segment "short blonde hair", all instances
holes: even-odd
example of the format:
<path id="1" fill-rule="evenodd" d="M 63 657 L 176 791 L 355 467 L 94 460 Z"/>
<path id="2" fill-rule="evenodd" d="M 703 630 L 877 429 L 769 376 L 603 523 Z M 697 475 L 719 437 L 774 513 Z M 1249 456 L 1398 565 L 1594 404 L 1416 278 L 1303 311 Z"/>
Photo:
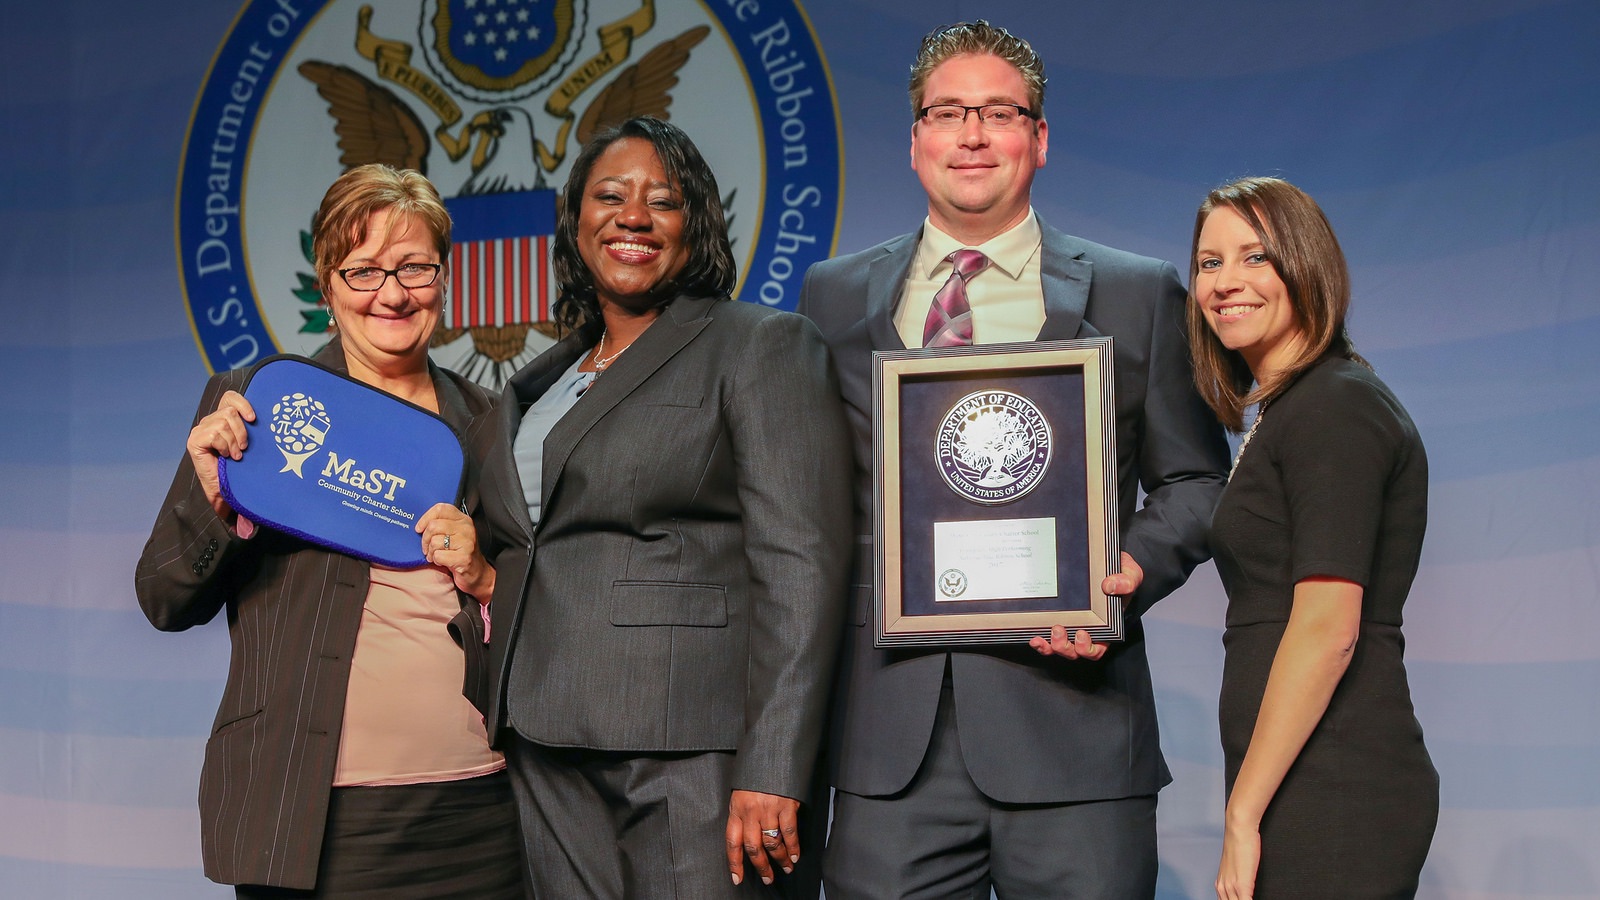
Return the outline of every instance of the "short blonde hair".
<path id="1" fill-rule="evenodd" d="M 356 247 L 368 239 L 368 222 L 374 213 L 388 210 L 388 228 L 402 217 L 412 216 L 426 227 L 443 264 L 447 267 L 450 255 L 452 222 L 437 190 L 427 178 L 417 171 L 396 169 L 384 164 L 375 163 L 350 168 L 329 187 L 313 219 L 312 234 L 314 269 L 320 289 L 327 291 L 336 266 Z"/>
<path id="2" fill-rule="evenodd" d="M 942 63 L 956 56 L 971 54 L 996 56 L 1016 68 L 1026 85 L 1029 111 L 1035 122 L 1042 120 L 1046 77 L 1042 61 L 1028 42 L 1011 34 L 1005 29 L 980 19 L 973 22 L 946 25 L 925 35 L 910 71 L 909 94 L 914 119 L 920 116 L 927 82 L 933 70 Z"/>

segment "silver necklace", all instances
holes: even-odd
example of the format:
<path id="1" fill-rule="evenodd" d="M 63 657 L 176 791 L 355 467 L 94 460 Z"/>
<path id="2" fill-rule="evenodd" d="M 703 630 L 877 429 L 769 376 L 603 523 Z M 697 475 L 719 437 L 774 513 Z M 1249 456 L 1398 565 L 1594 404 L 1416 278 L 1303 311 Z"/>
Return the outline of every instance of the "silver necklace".
<path id="1" fill-rule="evenodd" d="M 1230 480 L 1237 468 L 1247 447 L 1254 436 L 1264 416 L 1266 407 L 1264 403 L 1259 409 L 1249 428 L 1244 435 L 1232 463 L 1229 474 Z"/>
<path id="2" fill-rule="evenodd" d="M 602 372 L 632 344 L 626 345 L 608 357 L 603 356 L 605 341 L 607 332 L 603 332 L 592 357 L 592 362 L 597 373 Z"/>

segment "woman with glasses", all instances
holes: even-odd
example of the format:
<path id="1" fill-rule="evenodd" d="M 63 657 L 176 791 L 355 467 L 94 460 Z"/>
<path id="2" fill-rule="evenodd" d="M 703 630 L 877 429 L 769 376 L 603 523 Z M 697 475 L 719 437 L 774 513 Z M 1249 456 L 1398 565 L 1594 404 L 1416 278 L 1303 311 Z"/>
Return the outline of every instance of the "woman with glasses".
<path id="1" fill-rule="evenodd" d="M 417 530 L 427 566 L 389 569 L 253 523 L 230 508 L 219 487 L 217 459 L 250 453 L 244 426 L 259 414 L 241 394 L 244 371 L 214 375 L 206 388 L 178 470 L 138 565 L 135 586 L 141 606 L 157 629 L 181 631 L 226 612 L 233 652 L 224 694 L 206 750 L 200 790 L 202 853 L 207 877 L 236 886 L 238 897 L 521 898 L 520 840 L 503 758 L 489 747 L 481 712 L 486 674 L 487 607 L 495 581 L 467 513 L 441 502 L 418 519 Z M 494 402 L 479 386 L 429 363 L 428 350 L 446 295 L 452 222 L 433 186 L 420 174 L 376 164 L 351 169 L 329 188 L 313 220 L 315 271 L 337 333 L 313 360 L 367 385 L 437 414 L 462 434 L 487 415 Z M 480 459 L 468 458 L 465 506 L 475 506 Z"/>

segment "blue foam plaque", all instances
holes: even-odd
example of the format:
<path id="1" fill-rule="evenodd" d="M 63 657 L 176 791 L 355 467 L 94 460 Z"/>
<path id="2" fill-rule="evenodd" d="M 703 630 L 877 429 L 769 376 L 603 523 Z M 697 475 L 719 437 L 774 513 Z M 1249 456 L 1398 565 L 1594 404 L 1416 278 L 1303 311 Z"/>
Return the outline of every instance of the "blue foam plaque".
<path id="1" fill-rule="evenodd" d="M 247 423 L 248 447 L 241 460 L 219 459 L 220 485 L 229 505 L 253 521 L 354 556 L 400 569 L 426 564 L 415 522 L 437 502 L 457 503 L 464 472 L 464 455 L 458 435 L 437 415 L 298 356 L 280 355 L 263 360 L 252 371 L 243 393 L 257 414 L 255 423 Z"/>

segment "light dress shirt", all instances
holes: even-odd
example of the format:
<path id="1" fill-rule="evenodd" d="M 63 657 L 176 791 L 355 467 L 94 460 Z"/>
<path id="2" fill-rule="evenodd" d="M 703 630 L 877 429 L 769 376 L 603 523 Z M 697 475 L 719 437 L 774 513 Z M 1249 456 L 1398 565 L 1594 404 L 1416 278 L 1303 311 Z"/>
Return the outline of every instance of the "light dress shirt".
<path id="1" fill-rule="evenodd" d="M 1037 337 L 1045 318 L 1040 255 L 1043 234 L 1031 209 L 1028 216 L 1012 228 L 973 248 L 990 258 L 991 266 L 971 278 L 967 285 L 968 301 L 972 311 L 974 344 L 1032 341 Z M 895 314 L 895 328 L 908 349 L 922 348 L 925 323 L 934 296 L 948 279 L 953 266 L 944 257 L 966 246 L 925 220 L 921 238 Z"/>
<path id="2" fill-rule="evenodd" d="M 542 475 L 543 445 L 551 430 L 578 401 L 595 379 L 597 373 L 578 371 L 586 355 L 581 355 L 543 395 L 531 405 L 524 414 L 513 444 L 514 457 L 531 522 L 537 526 L 542 512 Z"/>

